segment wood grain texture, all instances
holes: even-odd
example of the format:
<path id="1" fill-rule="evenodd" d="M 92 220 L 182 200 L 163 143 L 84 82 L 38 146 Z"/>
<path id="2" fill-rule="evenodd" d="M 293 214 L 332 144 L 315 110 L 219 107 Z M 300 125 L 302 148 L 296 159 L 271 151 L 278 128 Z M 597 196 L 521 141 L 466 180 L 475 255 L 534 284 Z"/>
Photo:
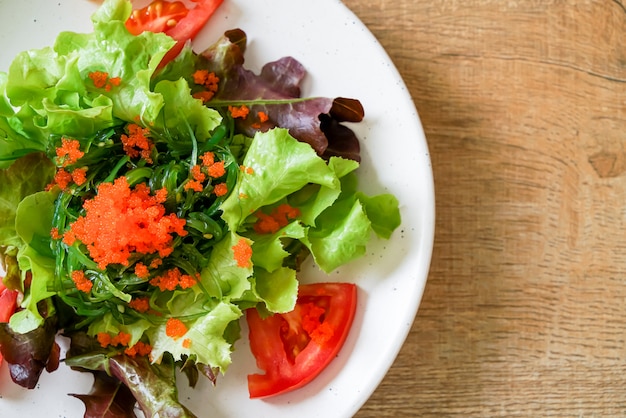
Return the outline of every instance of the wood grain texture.
<path id="1" fill-rule="evenodd" d="M 542 0 L 343 0 L 380 40 L 402 74 L 418 109 L 430 147 L 437 198 L 436 236 L 431 271 L 422 303 L 411 332 L 391 371 L 356 417 L 461 416 L 626 416 L 626 106 L 626 6 L 617 0 L 592 1 Z"/>

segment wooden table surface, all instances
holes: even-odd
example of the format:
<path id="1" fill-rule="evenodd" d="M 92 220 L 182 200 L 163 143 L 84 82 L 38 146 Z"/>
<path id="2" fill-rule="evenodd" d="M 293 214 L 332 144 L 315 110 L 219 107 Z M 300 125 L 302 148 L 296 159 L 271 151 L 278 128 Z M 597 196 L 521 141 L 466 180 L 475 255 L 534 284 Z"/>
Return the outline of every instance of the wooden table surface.
<path id="1" fill-rule="evenodd" d="M 345 4 L 364 22 L 384 46 L 404 78 L 418 109 L 430 147 L 435 182 L 437 218 L 435 243 L 430 275 L 414 326 L 391 371 L 356 417 L 456 416 L 626 416 L 626 144 L 626 5 L 619 0 L 344 0 Z"/>

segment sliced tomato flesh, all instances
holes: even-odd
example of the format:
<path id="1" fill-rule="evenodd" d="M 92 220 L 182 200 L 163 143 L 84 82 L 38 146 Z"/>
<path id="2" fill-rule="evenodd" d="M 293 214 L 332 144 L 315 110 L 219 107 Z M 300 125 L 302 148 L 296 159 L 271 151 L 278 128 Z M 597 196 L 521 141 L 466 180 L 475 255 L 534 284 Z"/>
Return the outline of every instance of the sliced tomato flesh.
<path id="1" fill-rule="evenodd" d="M 357 299 L 357 286 L 350 283 L 317 283 L 300 286 L 297 303 L 293 311 L 283 314 L 275 314 L 263 320 L 256 309 L 247 309 L 246 315 L 249 331 L 250 347 L 259 368 L 265 372 L 264 374 L 252 374 L 247 377 L 250 398 L 262 398 L 285 393 L 304 386 L 321 373 L 337 354 L 345 342 L 354 319 Z"/>
<path id="2" fill-rule="evenodd" d="M 163 32 L 174 39 L 176 43 L 167 53 L 160 63 L 161 68 L 178 55 L 187 41 L 193 39 L 205 25 L 224 0 L 196 0 L 194 8 L 187 8 L 185 4 L 179 1 L 155 0 L 145 7 L 133 11 L 126 23 L 127 29 L 134 34 L 139 34 L 145 31 L 157 32 Z"/>
<path id="3" fill-rule="evenodd" d="M 125 23 L 127 28 L 132 34 L 137 35 L 145 31 L 156 32 L 164 32 L 176 26 L 182 19 L 186 17 L 189 11 L 185 4 L 180 1 L 175 1 L 155 0 L 146 6 L 140 9 L 133 10 L 130 16 Z"/>
<path id="4" fill-rule="evenodd" d="M 11 316 L 15 311 L 17 307 L 17 300 L 18 292 L 7 288 L 2 284 L 1 277 L 0 280 L 0 322 L 8 322 Z M 0 354 L 0 365 L 3 359 L 2 354 Z"/>

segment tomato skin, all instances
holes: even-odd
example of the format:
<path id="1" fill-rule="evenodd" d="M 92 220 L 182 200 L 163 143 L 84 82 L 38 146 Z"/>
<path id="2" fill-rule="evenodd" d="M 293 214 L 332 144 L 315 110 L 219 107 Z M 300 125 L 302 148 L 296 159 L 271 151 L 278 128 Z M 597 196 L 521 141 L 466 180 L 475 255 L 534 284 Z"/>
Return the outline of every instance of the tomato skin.
<path id="1" fill-rule="evenodd" d="M 11 316 L 15 311 L 17 307 L 17 302 L 18 292 L 7 288 L 2 284 L 2 281 L 0 277 L 0 322 L 8 322 Z M 3 358 L 0 353 L 0 365 L 2 362 Z"/>
<path id="2" fill-rule="evenodd" d="M 134 34 L 138 34 L 146 30 L 154 32 L 163 32 L 174 39 L 176 43 L 167 53 L 158 67 L 162 67 L 178 55 L 187 41 L 193 39 L 203 27 L 221 4 L 224 0 L 194 0 L 196 4 L 193 8 L 189 9 L 179 1 L 155 0 L 141 10 L 134 10 L 126 23 L 127 29 Z"/>
<path id="3" fill-rule="evenodd" d="M 137 35 L 145 31 L 156 32 L 164 32 L 178 24 L 180 20 L 187 16 L 189 11 L 185 5 L 179 1 L 155 0 L 143 8 L 134 10 L 133 11 L 125 24 L 130 33 Z"/>
<path id="4" fill-rule="evenodd" d="M 304 386 L 321 373 L 337 354 L 346 340 L 356 312 L 357 286 L 350 283 L 318 283 L 300 286 L 296 308 L 291 312 L 284 314 L 275 314 L 262 320 L 256 309 L 248 309 L 246 312 L 251 350 L 257 361 L 257 366 L 266 373 L 248 375 L 248 385 L 250 398 L 263 398 L 285 393 Z M 311 329 L 307 312 L 311 309 L 315 310 L 322 307 L 325 311 L 317 328 L 304 333 L 304 328 Z M 310 337 L 321 330 L 320 337 Z"/>

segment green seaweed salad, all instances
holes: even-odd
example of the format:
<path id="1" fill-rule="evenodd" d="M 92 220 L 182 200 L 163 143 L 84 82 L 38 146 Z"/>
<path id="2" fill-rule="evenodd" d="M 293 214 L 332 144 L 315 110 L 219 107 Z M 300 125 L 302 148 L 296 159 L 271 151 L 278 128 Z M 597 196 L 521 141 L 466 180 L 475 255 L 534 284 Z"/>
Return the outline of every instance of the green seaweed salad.
<path id="1" fill-rule="evenodd" d="M 59 359 L 58 334 L 71 340 L 63 362 L 75 369 L 94 372 L 97 388 L 125 386 L 128 392 L 116 392 L 115 402 L 138 402 L 145 415 L 194 416 L 177 399 L 175 369 L 183 370 L 192 386 L 202 374 L 213 380 L 229 368 L 234 343 L 240 336 L 240 319 L 247 309 L 256 309 L 264 316 L 292 311 L 297 300 L 301 262 L 309 256 L 326 273 L 363 255 L 368 242 L 374 235 L 388 239 L 401 222 L 397 199 L 388 193 L 369 197 L 358 190 L 359 141 L 344 122 L 359 122 L 365 114 L 357 99 L 300 98 L 300 83 L 306 74 L 302 65 L 290 56 L 267 64 L 258 75 L 243 67 L 247 35 L 240 29 L 230 30 L 203 52 L 195 53 L 188 42 L 177 57 L 166 64 L 161 60 L 176 42 L 165 33 L 130 34 L 125 25 L 133 7 L 128 0 L 106 0 L 92 16 L 93 33 L 62 32 L 52 47 L 20 53 L 0 79 L 0 251 L 4 276 L 1 294 L 11 294 L 15 309 L 7 323 L 0 324 L 0 349 L 16 383 L 32 389 L 44 368 L 54 369 Z"/>

